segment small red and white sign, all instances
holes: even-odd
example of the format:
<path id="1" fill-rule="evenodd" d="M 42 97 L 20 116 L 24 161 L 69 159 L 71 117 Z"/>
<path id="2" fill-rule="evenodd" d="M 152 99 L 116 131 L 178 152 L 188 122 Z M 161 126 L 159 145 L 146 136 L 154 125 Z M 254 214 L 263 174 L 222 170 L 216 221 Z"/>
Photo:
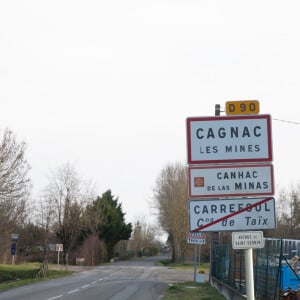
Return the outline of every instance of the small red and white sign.
<path id="1" fill-rule="evenodd" d="M 219 197 L 242 196 L 253 196 L 274 195 L 273 165 L 269 164 L 258 164 L 256 165 L 244 165 L 216 166 L 194 166 L 189 168 L 189 196 L 198 198 Z"/>
<path id="2" fill-rule="evenodd" d="M 189 232 L 188 237 L 192 238 L 201 239 L 206 239 L 206 234 L 202 232 Z"/>
<path id="3" fill-rule="evenodd" d="M 61 252 L 63 251 L 63 244 L 56 244 L 56 251 Z"/>
<path id="4" fill-rule="evenodd" d="M 230 116 L 208 117 L 195 117 L 187 118 L 187 150 L 188 164 L 228 163 L 255 162 L 272 162 L 272 156 L 271 121 L 271 115 L 246 115 L 244 116 Z"/>
<path id="5" fill-rule="evenodd" d="M 201 232 L 190 232 L 187 237 L 187 243 L 192 244 L 198 244 L 202 245 L 206 243 L 206 234 Z"/>
<path id="6" fill-rule="evenodd" d="M 189 200 L 189 218 L 190 232 L 224 231 L 247 230 L 261 230 L 274 229 L 276 228 L 275 207 L 275 199 L 271 197 L 267 197 L 263 198 L 218 199 L 202 200 Z"/>

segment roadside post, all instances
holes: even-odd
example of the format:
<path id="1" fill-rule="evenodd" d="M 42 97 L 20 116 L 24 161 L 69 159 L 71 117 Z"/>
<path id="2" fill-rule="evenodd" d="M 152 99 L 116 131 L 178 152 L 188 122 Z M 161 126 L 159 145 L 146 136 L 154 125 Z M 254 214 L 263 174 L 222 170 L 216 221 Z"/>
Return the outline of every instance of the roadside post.
<path id="1" fill-rule="evenodd" d="M 60 256 L 60 252 L 64 251 L 63 250 L 63 244 L 56 244 L 56 250 L 58 254 L 57 259 L 57 263 L 59 266 L 60 261 L 59 263 Z"/>
<path id="2" fill-rule="evenodd" d="M 233 249 L 245 250 L 245 259 L 246 277 L 247 299 L 255 299 L 254 290 L 254 286 L 253 263 L 253 248 L 264 248 L 263 231 L 249 231 L 247 232 L 232 232 L 232 245 Z"/>
<path id="3" fill-rule="evenodd" d="M 232 101 L 226 102 L 226 116 L 221 116 L 221 106 L 216 104 L 214 117 L 190 117 L 186 119 L 187 139 L 187 159 L 189 167 L 189 229 L 191 233 L 211 232 L 211 270 L 214 271 L 213 251 L 219 239 L 219 233 L 223 231 L 238 231 L 242 230 L 242 234 L 233 232 L 233 240 L 238 239 L 234 247 L 243 247 L 241 240 L 245 238 L 248 242 L 246 248 L 232 248 L 245 250 L 247 300 L 254 300 L 253 259 L 253 248 L 263 247 L 262 236 L 258 230 L 270 230 L 276 228 L 273 170 L 272 136 L 271 131 L 271 116 L 267 114 L 259 114 L 259 104 L 258 100 Z M 210 281 L 212 275 L 210 271 Z"/>
<path id="4" fill-rule="evenodd" d="M 189 232 L 188 236 L 187 237 L 187 243 L 192 244 L 194 244 L 194 280 L 196 283 L 197 279 L 197 264 L 198 246 L 201 250 L 201 245 L 205 244 L 206 242 L 206 235 L 205 233 L 197 232 Z M 199 251 L 199 265 L 200 263 L 200 250 Z"/>
<path id="5" fill-rule="evenodd" d="M 11 243 L 12 241 L 11 247 L 12 263 L 13 264 L 15 264 L 15 258 L 17 251 L 17 243 L 19 239 L 19 234 L 14 233 L 12 234 L 11 235 Z"/>

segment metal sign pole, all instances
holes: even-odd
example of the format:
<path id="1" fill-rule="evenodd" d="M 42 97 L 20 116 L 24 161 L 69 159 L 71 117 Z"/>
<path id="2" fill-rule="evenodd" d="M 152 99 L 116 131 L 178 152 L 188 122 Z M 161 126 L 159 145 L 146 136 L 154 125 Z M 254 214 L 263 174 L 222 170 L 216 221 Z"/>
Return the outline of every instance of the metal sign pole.
<path id="1" fill-rule="evenodd" d="M 197 244 L 195 244 L 194 247 L 194 280 L 196 283 L 196 273 L 197 259 Z"/>
<path id="2" fill-rule="evenodd" d="M 254 289 L 254 284 L 253 265 L 253 248 L 250 248 L 245 250 L 245 258 L 246 276 L 246 288 L 247 300 L 255 300 Z"/>
<path id="3" fill-rule="evenodd" d="M 215 249 L 219 244 L 220 235 L 218 231 L 217 232 L 213 232 L 211 233 L 210 250 L 210 268 L 209 277 L 209 281 L 211 284 L 212 275 L 216 271 L 214 270 L 215 266 L 215 260 L 216 260 L 214 256 Z M 215 116 L 220 116 L 221 114 L 221 105 L 219 104 L 215 104 Z"/>

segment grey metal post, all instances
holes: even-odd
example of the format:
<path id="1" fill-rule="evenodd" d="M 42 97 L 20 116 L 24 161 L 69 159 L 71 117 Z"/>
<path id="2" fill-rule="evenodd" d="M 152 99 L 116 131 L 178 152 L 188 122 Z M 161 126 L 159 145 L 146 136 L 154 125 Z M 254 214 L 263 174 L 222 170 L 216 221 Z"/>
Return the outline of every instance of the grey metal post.
<path id="1" fill-rule="evenodd" d="M 196 275 L 197 261 L 197 244 L 195 244 L 194 247 L 194 282 L 196 282 Z"/>
<path id="2" fill-rule="evenodd" d="M 211 239 L 210 256 L 210 265 L 209 280 L 211 283 L 212 273 L 214 272 L 213 268 L 215 267 L 214 256 L 214 251 L 215 247 L 219 244 L 219 232 L 211 232 Z M 221 106 L 220 104 L 216 104 L 215 107 L 215 116 L 220 116 L 221 112 Z"/>

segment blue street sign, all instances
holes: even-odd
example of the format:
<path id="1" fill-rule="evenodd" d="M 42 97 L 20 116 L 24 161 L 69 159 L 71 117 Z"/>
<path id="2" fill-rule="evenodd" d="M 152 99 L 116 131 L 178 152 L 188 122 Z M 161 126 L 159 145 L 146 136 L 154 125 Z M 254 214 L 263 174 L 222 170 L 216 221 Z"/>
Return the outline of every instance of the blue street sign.
<path id="1" fill-rule="evenodd" d="M 16 247 L 16 243 L 13 243 L 11 246 L 11 255 L 16 255 L 16 249 L 17 251 Z"/>

